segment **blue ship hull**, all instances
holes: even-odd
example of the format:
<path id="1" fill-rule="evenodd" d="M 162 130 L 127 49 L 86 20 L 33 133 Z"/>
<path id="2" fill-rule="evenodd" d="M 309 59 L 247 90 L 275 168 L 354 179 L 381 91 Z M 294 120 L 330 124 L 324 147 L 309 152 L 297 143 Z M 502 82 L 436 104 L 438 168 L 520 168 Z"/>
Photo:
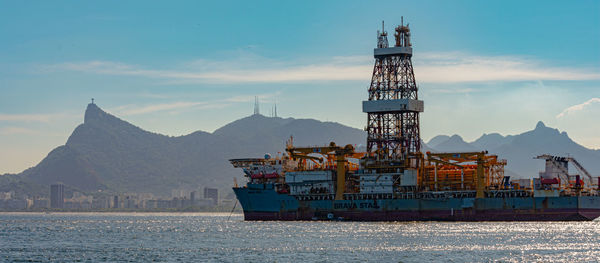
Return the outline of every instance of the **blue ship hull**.
<path id="1" fill-rule="evenodd" d="M 587 221 L 592 220 L 600 216 L 600 196 L 546 197 L 521 197 L 479 198 L 401 199 L 326 200 L 300 200 L 287 194 L 277 193 L 271 184 L 250 184 L 246 187 L 233 189 L 243 209 L 245 220 L 319 220 L 336 219 L 356 221 Z"/>

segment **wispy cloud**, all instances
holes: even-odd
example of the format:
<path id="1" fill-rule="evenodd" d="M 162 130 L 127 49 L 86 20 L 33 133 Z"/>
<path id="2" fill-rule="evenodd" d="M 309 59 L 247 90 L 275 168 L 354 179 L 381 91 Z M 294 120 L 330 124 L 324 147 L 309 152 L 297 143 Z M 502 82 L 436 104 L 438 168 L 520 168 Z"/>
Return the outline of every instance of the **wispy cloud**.
<path id="1" fill-rule="evenodd" d="M 215 109 L 223 108 L 237 103 L 254 101 L 255 96 L 237 96 L 209 101 L 196 102 L 192 101 L 180 101 L 157 104 L 139 105 L 130 104 L 114 107 L 107 110 L 120 116 L 126 116 L 139 115 L 157 112 L 166 111 L 173 113 L 184 110 Z M 279 92 L 263 94 L 256 96 L 261 100 L 269 100 L 277 96 Z"/>
<path id="2" fill-rule="evenodd" d="M 322 81 L 363 80 L 369 78 L 370 67 L 365 65 L 349 65 L 338 63 L 331 63 L 297 66 L 293 66 L 285 68 L 273 68 L 267 67 L 256 69 L 229 69 L 225 69 L 217 71 L 207 70 L 194 71 L 186 70 L 159 70 L 147 69 L 137 66 L 108 61 L 89 61 L 91 62 L 71 63 L 64 63 L 50 66 L 45 69 L 54 70 L 66 70 L 98 74 L 142 77 L 175 80 L 184 82 L 199 83 L 203 82 L 214 83 L 238 83 L 247 82 L 262 83 L 285 82 Z"/>
<path id="3" fill-rule="evenodd" d="M 278 91 L 274 93 L 268 93 L 256 95 L 257 96 L 251 95 L 244 95 L 236 96 L 224 99 L 221 101 L 228 102 L 232 102 L 236 103 L 239 102 L 249 102 L 254 101 L 255 97 L 257 97 L 260 101 L 271 100 L 280 95 L 281 93 Z"/>
<path id="4" fill-rule="evenodd" d="M 3 135 L 30 135 L 39 134 L 39 131 L 21 127 L 4 127 L 0 128 L 0 134 Z"/>
<path id="5" fill-rule="evenodd" d="M 167 94 L 148 93 L 142 93 L 140 94 L 135 94 L 135 96 L 137 96 L 145 98 L 156 99 L 166 99 L 173 98 L 176 96 Z"/>
<path id="6" fill-rule="evenodd" d="M 0 121 L 21 122 L 41 122 L 46 123 L 68 116 L 65 114 L 6 114 L 0 113 Z"/>
<path id="7" fill-rule="evenodd" d="M 107 75 L 130 76 L 160 79 L 190 83 L 271 83 L 294 82 L 329 81 L 365 81 L 371 77 L 373 58 L 365 56 L 336 57 L 317 63 L 304 63 L 296 61 L 279 61 L 253 56 L 247 56 L 236 60 L 215 61 L 207 60 L 198 60 L 178 65 L 171 69 L 151 69 L 141 66 L 109 61 L 72 62 L 46 66 L 46 70 L 64 70 Z M 419 82 L 440 83 L 515 81 L 542 80 L 600 80 L 600 72 L 596 69 L 557 67 L 532 59 L 510 56 L 477 56 L 455 52 L 433 53 L 415 54 L 415 73 Z"/>
<path id="8" fill-rule="evenodd" d="M 600 103 L 600 98 L 593 98 L 583 103 L 571 106 L 562 111 L 561 113 L 556 116 L 556 118 L 561 118 L 565 116 L 582 110 L 586 107 L 591 105 L 594 103 Z"/>
<path id="9" fill-rule="evenodd" d="M 206 103 L 202 102 L 192 102 L 180 101 L 176 102 L 157 104 L 145 105 L 141 106 L 137 105 L 125 105 L 109 109 L 109 111 L 117 114 L 118 115 L 127 116 L 138 115 L 157 112 L 164 111 L 169 111 L 186 109 L 193 108 L 201 108 L 212 107 Z M 211 106 L 216 106 L 215 104 Z"/>
<path id="10" fill-rule="evenodd" d="M 467 93 L 471 93 L 476 92 L 479 90 L 472 88 L 458 88 L 454 89 L 446 88 L 434 88 L 429 92 L 436 93 L 448 94 Z"/>
<path id="11" fill-rule="evenodd" d="M 600 71 L 596 69 L 557 67 L 532 59 L 510 56 L 475 56 L 457 52 L 455 53 L 427 53 L 415 59 L 415 71 L 418 79 L 424 82 L 439 83 L 484 82 L 511 81 L 559 80 L 600 80 Z"/>

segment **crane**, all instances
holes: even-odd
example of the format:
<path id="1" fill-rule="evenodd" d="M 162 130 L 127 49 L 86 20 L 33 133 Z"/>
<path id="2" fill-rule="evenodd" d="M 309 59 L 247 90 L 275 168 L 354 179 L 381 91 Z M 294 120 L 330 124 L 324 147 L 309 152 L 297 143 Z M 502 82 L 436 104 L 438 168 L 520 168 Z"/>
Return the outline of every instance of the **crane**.
<path id="1" fill-rule="evenodd" d="M 319 154 L 327 157 L 328 163 L 335 161 L 337 173 L 336 188 L 336 200 L 342 200 L 345 191 L 346 175 L 346 165 L 348 162 L 347 158 L 359 158 L 365 155 L 362 153 L 356 153 L 354 147 L 349 144 L 344 147 L 337 146 L 333 141 L 328 146 L 316 147 L 294 147 L 292 143 L 292 139 L 289 140 L 286 150 L 292 159 L 306 159 L 315 161 L 318 160 L 322 162 L 324 158 L 308 155 L 311 154 Z"/>
<path id="2" fill-rule="evenodd" d="M 543 159 L 552 164 L 552 167 L 560 171 L 557 173 L 561 180 L 568 184 L 568 175 L 569 177 L 568 168 L 568 162 L 572 163 L 575 167 L 588 181 L 588 185 L 590 186 L 594 183 L 592 177 L 589 173 L 575 158 L 571 157 L 567 157 L 555 156 L 547 154 L 543 154 L 536 157 L 533 159 Z"/>

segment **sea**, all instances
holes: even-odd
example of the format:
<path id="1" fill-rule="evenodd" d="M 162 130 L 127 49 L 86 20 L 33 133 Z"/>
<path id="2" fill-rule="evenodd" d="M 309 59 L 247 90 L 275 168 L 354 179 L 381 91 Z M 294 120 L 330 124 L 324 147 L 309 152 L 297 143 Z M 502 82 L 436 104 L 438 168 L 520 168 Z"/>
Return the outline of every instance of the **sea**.
<path id="1" fill-rule="evenodd" d="M 600 221 L 580 222 L 350 222 L 326 221 L 269 222 L 244 221 L 242 214 L 216 213 L 0 213 L 0 261 L 5 262 L 596 262 L 600 261 Z"/>

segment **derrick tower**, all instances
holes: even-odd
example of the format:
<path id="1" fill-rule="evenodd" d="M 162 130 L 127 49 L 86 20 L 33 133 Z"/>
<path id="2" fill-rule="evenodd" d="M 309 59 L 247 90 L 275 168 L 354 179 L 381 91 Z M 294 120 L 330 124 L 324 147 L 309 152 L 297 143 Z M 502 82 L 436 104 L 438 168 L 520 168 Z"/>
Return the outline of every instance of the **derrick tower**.
<path id="1" fill-rule="evenodd" d="M 377 162 L 368 162 L 367 165 L 376 163 L 380 165 L 386 162 L 388 168 L 416 168 L 417 162 L 411 162 L 410 158 L 420 151 L 420 136 L 419 113 L 424 110 L 423 101 L 418 100 L 418 90 L 415 80 L 411 58 L 412 50 L 409 25 L 403 25 L 403 20 L 400 26 L 395 28 L 395 45 L 390 48 L 387 38 L 387 33 L 382 23 L 382 31 L 377 33 L 377 46 L 374 50 L 375 63 L 371 82 L 368 92 L 368 100 L 363 102 L 363 110 L 368 116 L 366 131 L 368 132 L 367 143 L 368 158 Z"/>

